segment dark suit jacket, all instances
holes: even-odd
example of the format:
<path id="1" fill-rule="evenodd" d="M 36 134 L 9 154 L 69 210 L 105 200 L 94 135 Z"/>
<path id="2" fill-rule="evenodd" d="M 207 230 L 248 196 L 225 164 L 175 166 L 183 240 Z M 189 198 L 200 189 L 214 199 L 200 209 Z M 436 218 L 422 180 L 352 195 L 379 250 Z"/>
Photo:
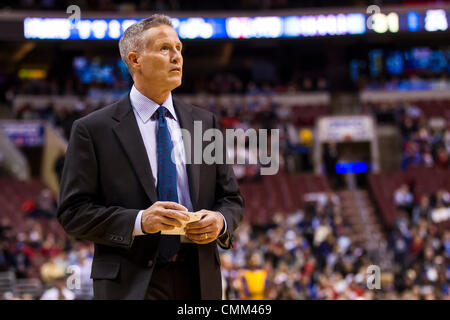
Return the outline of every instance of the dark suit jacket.
<path id="1" fill-rule="evenodd" d="M 74 122 L 69 143 L 61 181 L 60 200 L 57 215 L 59 221 L 67 233 L 77 238 L 94 241 L 95 249 L 91 275 L 94 280 L 94 298 L 99 299 L 143 299 L 150 281 L 155 263 L 160 233 L 140 236 L 132 237 L 136 217 L 139 211 L 147 208 L 157 201 L 157 194 L 144 144 L 127 94 L 117 102 Z M 242 218 L 244 202 L 231 166 L 224 164 L 186 164 L 191 198 L 194 211 L 205 209 L 221 212 L 226 220 L 229 232 L 224 236 L 229 238 L 229 248 L 233 240 L 233 232 Z M 206 245 L 197 245 L 198 252 L 201 299 L 221 299 L 221 285 L 220 262 L 216 240 Z M 217 119 L 212 113 L 185 103 L 173 96 L 174 107 L 181 127 L 189 130 L 193 138 L 194 120 L 202 121 L 203 130 L 218 127 Z M 190 144 L 193 156 L 194 142 Z M 203 142 L 204 147 L 211 142 Z"/>

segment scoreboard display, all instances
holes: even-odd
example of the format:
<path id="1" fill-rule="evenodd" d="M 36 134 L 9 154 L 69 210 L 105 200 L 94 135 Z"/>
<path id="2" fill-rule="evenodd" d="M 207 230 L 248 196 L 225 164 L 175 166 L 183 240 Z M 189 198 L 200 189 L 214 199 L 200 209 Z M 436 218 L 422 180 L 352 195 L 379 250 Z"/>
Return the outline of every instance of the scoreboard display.
<path id="1" fill-rule="evenodd" d="M 241 39 L 264 38 L 308 37 L 353 35 L 416 32 L 443 32 L 448 31 L 448 22 L 450 18 L 450 11 L 443 9 L 428 9 L 430 10 L 393 11 L 383 12 L 376 10 L 366 12 L 336 13 L 313 15 L 242 17 L 193 17 L 173 18 L 172 22 L 181 39 Z M 139 19 L 79 19 L 57 18 L 26 17 L 23 23 L 25 39 L 39 39 L 110 40 L 119 39 L 125 30 Z"/>

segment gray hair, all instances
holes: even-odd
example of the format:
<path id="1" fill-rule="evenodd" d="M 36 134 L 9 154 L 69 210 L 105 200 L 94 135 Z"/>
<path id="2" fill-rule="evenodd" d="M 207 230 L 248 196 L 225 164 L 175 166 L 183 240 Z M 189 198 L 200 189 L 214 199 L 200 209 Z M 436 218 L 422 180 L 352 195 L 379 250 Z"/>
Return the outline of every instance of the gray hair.
<path id="1" fill-rule="evenodd" d="M 133 24 L 125 30 L 119 42 L 119 49 L 121 58 L 128 68 L 129 72 L 132 73 L 132 69 L 130 64 L 128 60 L 128 52 L 140 52 L 143 48 L 143 35 L 144 31 L 153 27 L 157 27 L 163 25 L 173 27 L 169 16 L 164 15 L 160 14 L 155 14 L 147 18 L 139 21 Z"/>

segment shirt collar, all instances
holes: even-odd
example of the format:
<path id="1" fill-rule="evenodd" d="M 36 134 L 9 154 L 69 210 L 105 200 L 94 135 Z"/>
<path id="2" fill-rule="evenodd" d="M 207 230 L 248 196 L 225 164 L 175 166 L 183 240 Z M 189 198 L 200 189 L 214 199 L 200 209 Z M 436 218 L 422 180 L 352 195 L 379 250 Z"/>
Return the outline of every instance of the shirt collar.
<path id="1" fill-rule="evenodd" d="M 138 115 L 144 123 L 147 123 L 151 117 L 159 107 L 160 105 L 154 101 L 148 98 L 138 91 L 133 84 L 130 94 L 130 101 L 133 108 L 134 108 Z M 172 97 L 171 92 L 170 92 L 166 100 L 162 104 L 170 113 L 175 120 L 178 120 L 174 109 Z"/>

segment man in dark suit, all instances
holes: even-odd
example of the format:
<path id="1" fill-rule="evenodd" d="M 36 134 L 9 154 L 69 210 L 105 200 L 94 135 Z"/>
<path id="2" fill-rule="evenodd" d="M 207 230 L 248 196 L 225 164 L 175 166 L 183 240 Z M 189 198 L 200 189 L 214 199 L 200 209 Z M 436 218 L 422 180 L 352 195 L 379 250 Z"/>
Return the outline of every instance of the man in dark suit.
<path id="1" fill-rule="evenodd" d="M 221 299 L 220 261 L 217 244 L 226 250 L 232 245 L 233 233 L 242 218 L 244 202 L 230 164 L 192 164 L 186 161 L 185 153 L 194 154 L 194 145 L 203 141 L 188 143 L 179 136 L 182 128 L 194 135 L 194 121 L 201 121 L 202 130 L 218 128 L 218 122 L 214 114 L 186 103 L 172 96 L 171 91 L 181 84 L 183 60 L 181 43 L 167 16 L 155 15 L 129 26 L 119 42 L 121 56 L 131 73 L 134 83 L 130 92 L 117 102 L 76 121 L 73 125 L 62 176 L 58 219 L 67 233 L 77 238 L 90 240 L 96 243 L 91 275 L 94 280 L 94 295 L 96 299 Z M 198 212 L 202 219 L 186 224 L 185 235 L 161 234 L 181 225 L 181 221 L 189 221 L 189 212 Z"/>

